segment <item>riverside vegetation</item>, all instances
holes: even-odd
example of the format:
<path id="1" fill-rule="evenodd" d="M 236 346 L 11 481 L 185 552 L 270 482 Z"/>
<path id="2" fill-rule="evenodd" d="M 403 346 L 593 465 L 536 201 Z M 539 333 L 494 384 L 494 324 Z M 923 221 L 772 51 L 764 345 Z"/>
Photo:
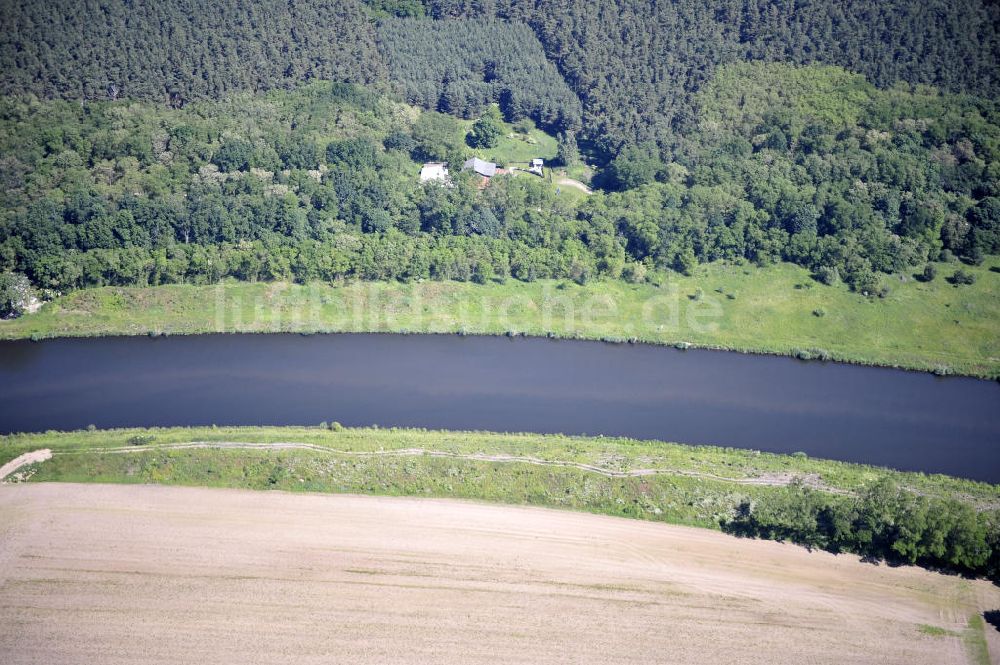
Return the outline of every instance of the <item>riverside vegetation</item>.
<path id="1" fill-rule="evenodd" d="M 0 438 L 0 465 L 31 449 L 50 448 L 53 458 L 18 471 L 20 478 L 34 481 L 153 483 L 302 491 L 450 497 L 550 506 L 720 529 L 735 534 L 790 541 L 808 546 L 1000 579 L 1000 487 L 946 476 L 900 472 L 854 464 L 751 451 L 612 438 L 391 429 L 345 429 L 333 423 L 311 428 L 212 428 L 91 431 L 12 435 Z"/>
<path id="2" fill-rule="evenodd" d="M 47 304 L 36 314 L 0 322 L 0 340 L 66 336 L 190 334 L 218 332 L 356 332 L 517 334 L 702 346 L 881 365 L 994 378 L 1000 374 L 1000 350 L 995 323 L 1000 315 L 1000 299 L 997 295 L 997 261 L 992 258 L 982 266 L 965 268 L 976 280 L 970 285 L 955 287 L 943 279 L 897 281 L 890 296 L 873 301 L 841 285 L 829 286 L 812 281 L 807 270 L 788 264 L 760 268 L 719 263 L 699 266 L 690 277 L 669 273 L 650 275 L 653 283 L 631 284 L 616 280 L 593 281 L 581 286 L 569 280 L 478 284 L 449 281 L 325 284 L 223 282 L 215 285 L 169 285 L 154 287 L 106 287 L 76 291 Z M 938 264 L 942 273 L 956 270 L 954 265 Z"/>

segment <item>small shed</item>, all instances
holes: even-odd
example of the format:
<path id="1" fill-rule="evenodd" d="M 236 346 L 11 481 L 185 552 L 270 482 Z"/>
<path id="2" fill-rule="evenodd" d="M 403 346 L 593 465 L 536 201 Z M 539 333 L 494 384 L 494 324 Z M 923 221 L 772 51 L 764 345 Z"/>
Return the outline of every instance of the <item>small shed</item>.
<path id="1" fill-rule="evenodd" d="M 543 159 L 539 158 L 535 158 L 531 160 L 529 172 L 539 174 L 537 175 L 542 175 L 543 171 Z"/>

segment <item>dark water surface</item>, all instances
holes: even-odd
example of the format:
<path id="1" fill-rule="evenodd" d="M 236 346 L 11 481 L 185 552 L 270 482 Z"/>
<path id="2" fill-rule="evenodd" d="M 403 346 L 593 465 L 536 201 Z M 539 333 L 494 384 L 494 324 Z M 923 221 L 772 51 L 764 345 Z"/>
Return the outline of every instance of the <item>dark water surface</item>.
<path id="1" fill-rule="evenodd" d="M 343 424 L 621 435 L 693 443 L 707 443 L 847 460 L 1000 482 L 1000 386 L 995 382 L 836 364 L 805 363 L 788 358 L 561 340 L 444 336 L 343 335 L 212 335 L 191 337 L 74 339 L 0 343 L 0 432 L 98 427 L 228 424 L 255 425 L 311 424 L 336 420 Z"/>

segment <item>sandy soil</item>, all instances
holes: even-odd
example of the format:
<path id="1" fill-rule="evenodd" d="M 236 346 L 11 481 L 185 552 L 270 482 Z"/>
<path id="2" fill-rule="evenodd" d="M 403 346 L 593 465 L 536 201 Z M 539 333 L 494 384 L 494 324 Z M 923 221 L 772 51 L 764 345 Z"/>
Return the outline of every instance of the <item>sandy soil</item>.
<path id="1" fill-rule="evenodd" d="M 997 588 L 912 568 L 892 569 L 776 543 L 740 540 L 710 531 L 560 511 L 438 500 L 294 494 L 165 487 L 50 484 L 0 486 L 0 659 L 8 663 L 102 662 L 495 663 L 957 663 L 965 660 L 960 638 L 923 635 L 920 623 L 960 632 L 973 611 L 1000 607 Z"/>

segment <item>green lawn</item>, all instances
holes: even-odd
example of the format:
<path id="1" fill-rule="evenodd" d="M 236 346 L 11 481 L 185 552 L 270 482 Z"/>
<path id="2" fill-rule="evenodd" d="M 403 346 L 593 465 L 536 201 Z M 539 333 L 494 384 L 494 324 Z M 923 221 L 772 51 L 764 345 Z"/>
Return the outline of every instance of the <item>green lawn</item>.
<path id="1" fill-rule="evenodd" d="M 558 156 L 558 143 L 556 138 L 535 127 L 526 134 L 516 132 L 512 123 L 503 123 L 504 132 L 495 148 L 470 148 L 471 152 L 477 157 L 509 167 L 514 166 L 525 170 L 532 158 L 542 158 L 547 165 Z M 558 189 L 560 197 L 575 205 L 585 198 L 587 194 L 571 187 L 560 187 L 555 181 L 556 177 L 546 165 L 545 170 L 545 181 L 549 183 L 554 191 Z M 474 124 L 476 120 L 461 120 L 460 124 L 463 140 Z"/>
<path id="2" fill-rule="evenodd" d="M 558 146 L 556 138 L 534 127 L 527 135 L 516 133 L 511 123 L 503 123 L 504 132 L 499 140 L 498 145 L 492 148 L 470 148 L 473 154 L 479 158 L 507 165 L 515 164 L 519 166 L 525 166 L 532 158 L 541 158 L 548 162 L 557 156 Z M 475 120 L 464 120 L 460 122 L 463 139 L 472 128 Z"/>
<path id="3" fill-rule="evenodd" d="M 469 498 L 502 502 L 544 505 L 715 528 L 741 501 L 776 494 L 802 491 L 789 484 L 800 478 L 824 492 L 850 493 L 859 491 L 890 474 L 900 486 L 919 493 L 971 502 L 979 509 L 995 509 L 1000 501 L 1000 486 L 942 476 L 899 472 L 848 463 L 707 446 L 692 446 L 617 438 L 364 428 L 330 430 L 322 427 L 266 428 L 208 427 L 31 434 L 0 437 L 0 464 L 32 449 L 51 448 L 55 457 L 31 468 L 30 481 L 153 483 L 225 487 Z M 565 466 L 543 466 L 520 461 L 491 461 L 453 456 L 459 455 L 523 456 L 541 460 L 587 464 L 602 470 L 623 471 L 654 468 L 656 475 L 611 478 L 591 470 Z M 311 444 L 318 449 L 168 449 L 169 444 L 196 442 L 294 443 Z M 449 453 L 450 457 L 385 454 L 410 449 Z"/>
<path id="4" fill-rule="evenodd" d="M 1000 374 L 1000 259 L 993 257 L 984 266 L 964 269 L 977 275 L 975 284 L 955 288 L 942 278 L 955 270 L 955 265 L 939 265 L 940 277 L 931 283 L 893 278 L 891 294 L 884 299 L 868 299 L 841 286 L 824 286 L 813 281 L 804 269 L 785 264 L 764 268 L 719 264 L 702 266 L 690 277 L 670 273 L 654 276 L 655 284 L 630 284 L 620 281 L 593 282 L 585 286 L 555 281 L 490 283 L 485 285 L 458 282 L 310 284 L 228 282 L 209 286 L 175 285 L 148 288 L 98 288 L 71 293 L 45 305 L 39 313 L 0 323 L 0 339 L 106 335 L 187 334 L 214 332 L 367 332 L 522 334 L 701 346 L 745 351 L 824 357 L 846 361 L 992 377 Z"/>
<path id="5" fill-rule="evenodd" d="M 553 189 L 561 199 L 568 200 L 571 204 L 576 205 L 591 195 L 584 191 L 571 185 L 560 183 L 560 179 L 564 177 L 550 170 L 546 174 L 547 179 L 551 178 L 551 184 Z"/>
<path id="6" fill-rule="evenodd" d="M 589 184 L 594 174 L 594 168 L 583 163 L 579 163 L 566 169 L 566 175 L 571 178 L 578 180 L 586 184 Z"/>

